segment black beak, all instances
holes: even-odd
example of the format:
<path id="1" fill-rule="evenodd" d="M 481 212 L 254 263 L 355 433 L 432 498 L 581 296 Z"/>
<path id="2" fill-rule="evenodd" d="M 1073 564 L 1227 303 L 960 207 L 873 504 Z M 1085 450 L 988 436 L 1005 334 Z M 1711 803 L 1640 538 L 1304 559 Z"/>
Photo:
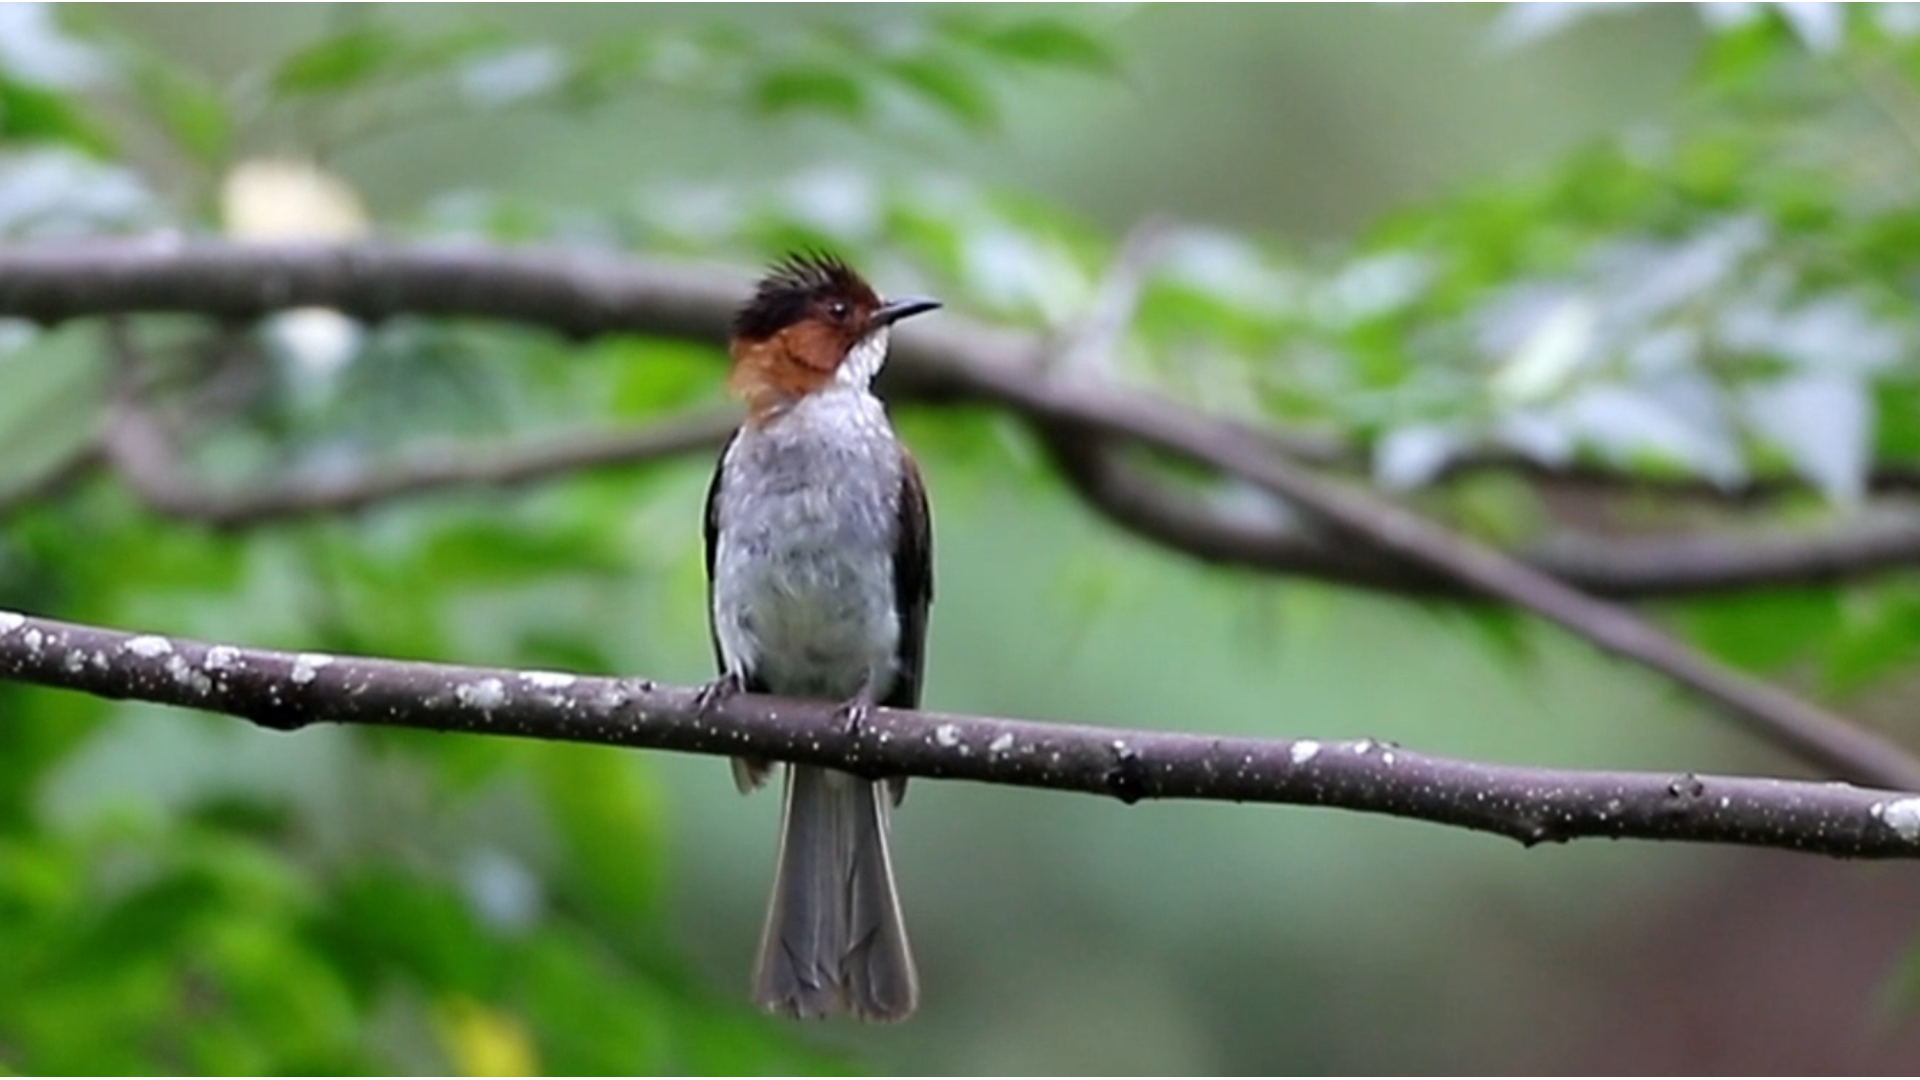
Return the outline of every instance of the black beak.
<path id="1" fill-rule="evenodd" d="M 888 301 L 875 311 L 871 319 L 875 326 L 886 326 L 905 318 L 937 309 L 943 306 L 939 300 L 923 297 L 904 297 Z"/>

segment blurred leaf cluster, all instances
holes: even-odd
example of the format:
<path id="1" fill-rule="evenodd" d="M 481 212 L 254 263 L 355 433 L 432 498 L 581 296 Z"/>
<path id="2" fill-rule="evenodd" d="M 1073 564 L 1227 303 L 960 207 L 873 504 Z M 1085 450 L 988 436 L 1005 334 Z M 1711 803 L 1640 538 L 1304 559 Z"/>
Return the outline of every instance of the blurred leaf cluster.
<path id="1" fill-rule="evenodd" d="M 1167 228 L 1108 374 L 1223 412 L 1340 440 L 1387 486 L 1417 491 L 1431 511 L 1505 536 L 1542 526 L 1551 510 L 1500 482 L 1439 483 L 1456 459 L 1493 448 L 1548 467 L 1597 463 L 1631 478 L 1696 480 L 1715 490 L 1783 478 L 1798 492 L 1766 508 L 1769 524 L 1834 521 L 1867 499 L 1875 469 L 1920 465 L 1920 378 L 1909 356 L 1920 334 L 1920 21 L 1906 4 L 1808 15 L 1808 5 L 1721 5 L 1695 74 L 1668 121 L 1381 222 L 1345 251 L 1303 254 L 1197 223 Z M 845 1067 L 689 978 L 662 911 L 669 807 L 631 754 L 351 731 L 330 733 L 303 783 L 208 774 L 165 796 L 56 798 L 93 742 L 151 720 L 135 709 L 10 687 L 0 707 L 0 1068 L 18 1072 L 811 1071 Z M 1032 70 L 1115 82 L 1126 68 L 1090 17 L 892 7 L 870 18 L 795 22 L 724 10 L 699 27 L 561 44 L 485 24 L 354 7 L 326 32 L 223 83 L 147 50 L 98 9 L 0 4 L 0 240 L 54 242 L 102 234 L 220 232 L 220 184 L 247 161 L 295 157 L 325 166 L 357 142 L 503 108 L 561 115 L 630 95 L 747 124 L 823 123 L 878 139 L 935 116 L 970 134 L 989 134 Z M 680 473 L 634 469 L 500 499 L 440 496 L 354 518 L 219 536 L 155 519 L 107 479 L 18 510 L 0 547 L 0 602 L 60 616 L 287 647 L 613 672 L 672 653 L 646 612 L 674 604 L 696 569 Z M 298 333 L 153 319 L 133 328 L 162 400 L 180 414 L 195 469 L 223 483 L 374 461 L 428 439 L 506 439 L 639 420 L 718 395 L 716 348 L 634 337 L 578 343 L 493 327 L 400 320 L 353 330 L 326 360 Z M 1074 326 L 1095 299 L 1120 243 L 1053 205 L 937 175 L 822 165 L 775 183 L 733 184 L 700 174 L 644 189 L 621 206 L 545 207 L 474 184 L 369 229 L 389 235 L 552 243 L 755 262 L 792 247 L 833 246 L 902 288 L 923 283 L 979 316 L 1050 330 Z M 1920 640 L 1920 583 L 1897 576 L 1874 584 L 1693 605 L 1689 632 L 1736 661 L 1772 669 L 1817 655 L 1835 686 L 1860 687 L 1911 659 Z M 105 368 L 96 328 L 0 326 L 0 481 L 20 482 L 92 423 Z M 931 439 L 941 451 L 997 470 L 1007 441 L 956 415 Z M 244 762 L 231 726 L 210 721 L 199 745 L 219 761 Z M 1578 26 L 1507 25 L 1509 47 Z"/>

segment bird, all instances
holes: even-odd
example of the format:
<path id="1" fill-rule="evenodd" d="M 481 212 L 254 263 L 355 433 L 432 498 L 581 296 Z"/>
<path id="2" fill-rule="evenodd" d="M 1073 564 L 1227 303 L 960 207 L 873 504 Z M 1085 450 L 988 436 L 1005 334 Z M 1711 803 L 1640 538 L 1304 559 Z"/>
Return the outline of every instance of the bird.
<path id="1" fill-rule="evenodd" d="M 700 691 L 703 707 L 740 691 L 835 701 L 835 721 L 856 730 L 875 706 L 918 707 L 933 576 L 931 517 L 920 469 L 896 434 L 871 384 L 885 362 L 891 328 L 899 321 L 941 307 L 938 300 L 915 296 L 885 300 L 843 260 L 828 253 L 790 254 L 769 269 L 731 322 L 729 389 L 745 402 L 745 417 L 720 455 L 707 495 L 704 526 L 710 629 L 720 675 Z M 781 833 L 772 891 L 753 978 L 753 1000 L 767 1012 L 807 1020 L 844 1011 L 867 1021 L 902 1021 L 919 1003 L 918 977 L 901 912 L 888 845 L 889 815 L 905 793 L 905 778 L 867 778 L 814 765 L 786 765 Z M 735 758 L 733 779 L 744 794 L 765 784 L 773 762 Z"/>

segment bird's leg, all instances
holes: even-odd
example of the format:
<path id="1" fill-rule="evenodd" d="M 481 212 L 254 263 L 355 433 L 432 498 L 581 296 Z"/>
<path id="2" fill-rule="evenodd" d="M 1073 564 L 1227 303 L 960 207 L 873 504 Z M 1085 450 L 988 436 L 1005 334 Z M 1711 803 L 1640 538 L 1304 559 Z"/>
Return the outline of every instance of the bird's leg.
<path id="1" fill-rule="evenodd" d="M 870 677 L 852 697 L 841 703 L 835 711 L 834 718 L 846 735 L 857 736 L 869 718 L 876 703 L 877 695 L 876 680 Z"/>
<path id="2" fill-rule="evenodd" d="M 728 671 L 704 685 L 697 691 L 695 705 L 697 714 L 703 717 L 733 696 L 744 691 L 746 682 L 738 672 Z M 771 768 L 771 763 L 760 758 L 735 758 L 730 762 L 737 789 L 743 794 L 750 794 L 765 783 Z"/>
<path id="3" fill-rule="evenodd" d="M 734 671 L 727 671 L 715 679 L 705 684 L 697 691 L 695 704 L 697 713 L 703 716 L 733 696 L 743 691 L 744 681 L 741 675 Z"/>
<path id="4" fill-rule="evenodd" d="M 878 677 L 870 677 L 854 695 L 835 708 L 834 719 L 849 737 L 858 737 L 877 703 L 880 681 Z M 903 800 L 907 781 L 905 777 L 887 777 L 883 781 L 891 805 L 896 806 Z"/>

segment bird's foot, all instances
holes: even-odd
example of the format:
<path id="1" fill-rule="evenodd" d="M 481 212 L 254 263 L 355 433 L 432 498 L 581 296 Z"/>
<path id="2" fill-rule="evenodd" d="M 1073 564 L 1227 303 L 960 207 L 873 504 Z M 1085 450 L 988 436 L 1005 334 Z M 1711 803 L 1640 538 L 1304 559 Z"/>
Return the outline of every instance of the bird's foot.
<path id="1" fill-rule="evenodd" d="M 864 687 L 835 710 L 834 719 L 844 733 L 849 736 L 858 736 L 871 716 L 875 703 L 872 687 Z"/>
<path id="2" fill-rule="evenodd" d="M 727 672 L 702 686 L 697 692 L 695 703 L 696 711 L 703 716 L 733 696 L 743 691 L 744 683 L 739 674 L 734 672 Z"/>

